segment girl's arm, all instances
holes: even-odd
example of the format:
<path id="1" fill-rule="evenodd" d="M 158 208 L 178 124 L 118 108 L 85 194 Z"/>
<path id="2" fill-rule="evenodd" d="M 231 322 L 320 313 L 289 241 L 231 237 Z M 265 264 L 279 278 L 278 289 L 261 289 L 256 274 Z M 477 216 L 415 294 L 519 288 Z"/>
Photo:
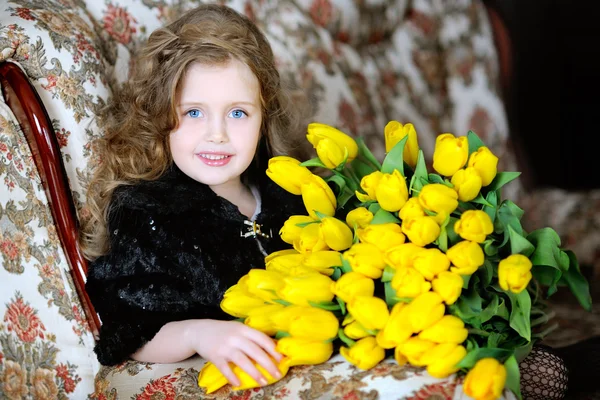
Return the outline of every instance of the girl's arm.
<path id="1" fill-rule="evenodd" d="M 147 342 L 142 348 L 132 355 L 133 359 L 143 362 L 171 363 L 180 361 L 197 354 L 214 364 L 219 369 L 232 385 L 239 386 L 240 382 L 231 369 L 229 363 L 233 362 L 257 381 L 263 385 L 267 384 L 266 379 L 250 360 L 254 360 L 278 380 L 281 376 L 273 359 L 280 361 L 282 357 L 276 350 L 275 342 L 268 336 L 261 332 L 235 321 L 223 321 L 207 319 L 192 320 L 170 322 L 163 326 L 151 341 Z"/>

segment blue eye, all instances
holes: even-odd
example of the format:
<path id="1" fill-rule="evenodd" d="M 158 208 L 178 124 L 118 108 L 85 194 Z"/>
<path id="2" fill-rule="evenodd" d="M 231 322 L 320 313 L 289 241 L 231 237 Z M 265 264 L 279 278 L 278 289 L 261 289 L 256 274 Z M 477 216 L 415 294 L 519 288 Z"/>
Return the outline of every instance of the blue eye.
<path id="1" fill-rule="evenodd" d="M 247 114 L 247 113 L 240 109 L 237 109 L 230 112 L 229 116 L 236 119 L 240 119 L 248 115 Z"/>
<path id="2" fill-rule="evenodd" d="M 197 109 L 194 109 L 190 110 L 185 114 L 192 118 L 198 118 L 202 116 L 202 113 Z"/>

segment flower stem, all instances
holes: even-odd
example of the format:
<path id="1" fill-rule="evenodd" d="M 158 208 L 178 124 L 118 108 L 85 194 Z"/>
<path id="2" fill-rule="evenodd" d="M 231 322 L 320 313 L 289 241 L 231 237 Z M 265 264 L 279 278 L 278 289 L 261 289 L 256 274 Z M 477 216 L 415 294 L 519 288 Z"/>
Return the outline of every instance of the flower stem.
<path id="1" fill-rule="evenodd" d="M 490 335 L 490 333 L 482 330 L 473 328 L 469 328 L 468 331 L 469 334 L 472 334 L 485 337 L 489 337 Z"/>
<path id="2" fill-rule="evenodd" d="M 539 317 L 531 321 L 531 327 L 536 326 L 538 325 L 547 323 L 550 319 L 554 318 L 556 315 L 555 311 L 550 311 L 550 312 Z"/>

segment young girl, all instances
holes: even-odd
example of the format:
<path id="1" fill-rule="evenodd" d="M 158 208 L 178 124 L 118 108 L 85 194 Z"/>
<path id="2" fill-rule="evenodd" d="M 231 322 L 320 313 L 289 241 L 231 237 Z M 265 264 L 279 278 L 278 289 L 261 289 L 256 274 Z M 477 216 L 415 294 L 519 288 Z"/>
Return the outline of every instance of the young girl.
<path id="1" fill-rule="evenodd" d="M 267 382 L 250 360 L 254 360 L 276 377 L 279 373 L 272 358 L 280 360 L 273 339 L 234 320 L 220 309 L 219 304 L 225 291 L 253 268 L 264 268 L 264 255 L 287 247 L 277 233 L 289 215 L 305 213 L 300 197 L 289 194 L 268 179 L 265 173 L 269 157 L 301 150 L 296 144 L 306 142 L 294 123 L 269 44 L 254 24 L 231 9 L 214 5 L 205 5 L 192 10 L 175 22 L 151 35 L 138 60 L 130 83 L 116 96 L 108 113 L 111 117 L 100 145 L 101 161 L 90 186 L 88 201 L 91 217 L 83 226 L 83 249 L 90 262 L 86 289 L 103 323 L 95 350 L 101 365 L 113 365 L 130 358 L 140 361 L 164 363 L 176 362 L 197 354 L 214 363 L 232 383 L 239 384 L 227 363 L 234 362 L 260 382 Z"/>
<path id="2" fill-rule="evenodd" d="M 274 376 L 280 377 L 274 361 L 280 360 L 273 339 L 231 318 L 219 306 L 224 293 L 252 268 L 264 268 L 264 255 L 289 247 L 277 234 L 289 216 L 306 213 L 300 197 L 287 193 L 266 177 L 267 161 L 271 156 L 283 154 L 306 160 L 302 145 L 306 143 L 289 109 L 271 49 L 265 37 L 249 20 L 227 7 L 203 4 L 168 26 L 153 32 L 136 62 L 136 68 L 128 84 L 114 96 L 107 113 L 106 133 L 99 145 L 100 162 L 88 192 L 88 206 L 92 216 L 82 224 L 82 247 L 90 262 L 86 289 L 103 323 L 95 350 L 101 365 L 114 365 L 129 359 L 148 362 L 173 363 L 197 354 L 216 365 L 234 386 L 240 383 L 228 364 L 233 362 L 262 384 L 268 383 L 250 360 L 254 360 Z M 545 375 L 537 365 L 553 365 L 554 373 L 550 378 L 562 389 L 566 379 L 564 367 L 558 358 L 537 348 L 526 360 L 529 366 L 522 369 L 524 381 L 532 385 L 525 398 L 551 398 L 539 391 L 541 397 L 535 397 Z"/>

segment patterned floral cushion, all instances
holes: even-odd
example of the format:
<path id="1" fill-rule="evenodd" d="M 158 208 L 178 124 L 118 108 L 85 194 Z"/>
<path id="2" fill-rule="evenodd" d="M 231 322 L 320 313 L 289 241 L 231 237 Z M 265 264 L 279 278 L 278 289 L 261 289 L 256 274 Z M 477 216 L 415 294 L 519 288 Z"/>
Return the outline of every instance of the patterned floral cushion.
<path id="1" fill-rule="evenodd" d="M 384 156 L 383 127 L 391 119 L 415 123 L 425 154 L 432 154 L 435 135 L 444 132 L 464 134 L 471 128 L 500 156 L 505 170 L 516 170 L 504 107 L 498 92 L 498 63 L 485 10 L 480 1 L 442 2 L 431 0 L 260 0 L 213 0 L 230 5 L 253 19 L 266 33 L 274 49 L 282 75 L 290 85 L 307 93 L 311 110 L 311 120 L 331 124 L 351 134 L 364 136 L 379 157 Z M 198 394 L 195 380 L 200 365 L 169 365 L 128 363 L 112 369 L 100 368 L 92 351 L 94 341 L 73 284 L 67 262 L 49 210 L 48 201 L 24 135 L 13 113 L 4 102 L 0 102 L 0 241 L 0 393 L 9 398 L 83 398 L 91 392 L 98 398 L 150 398 L 155 391 Z M 56 133 L 77 212 L 84 213 L 82 206 L 94 159 L 92 155 L 93 140 L 103 134 L 96 114 L 109 98 L 114 87 L 127 78 L 133 56 L 150 33 L 202 1 L 196 0 L 145 1 L 135 0 L 76 1 L 72 0 L 9 0 L 0 8 L 0 62 L 11 60 L 21 66 L 42 99 Z M 374 398 L 389 381 L 402 381 L 393 388 L 423 399 L 423 393 L 450 393 L 458 387 L 454 378 L 435 383 L 421 371 L 387 364 L 366 374 L 337 359 L 323 366 L 296 368 L 291 376 L 271 388 L 244 393 L 243 398 L 286 397 L 293 392 L 307 398 L 319 393 L 333 399 L 357 391 L 355 398 Z M 507 195 L 535 210 L 529 223 L 554 226 L 584 262 L 600 257 L 589 249 L 600 249 L 598 206 L 600 193 L 571 195 L 565 204 L 563 192 L 552 192 L 552 196 L 526 193 L 514 182 Z M 587 205 L 584 213 L 576 213 L 578 203 Z M 555 204 L 561 205 L 563 212 L 557 214 Z M 100 370 L 95 388 L 93 377 Z"/>

